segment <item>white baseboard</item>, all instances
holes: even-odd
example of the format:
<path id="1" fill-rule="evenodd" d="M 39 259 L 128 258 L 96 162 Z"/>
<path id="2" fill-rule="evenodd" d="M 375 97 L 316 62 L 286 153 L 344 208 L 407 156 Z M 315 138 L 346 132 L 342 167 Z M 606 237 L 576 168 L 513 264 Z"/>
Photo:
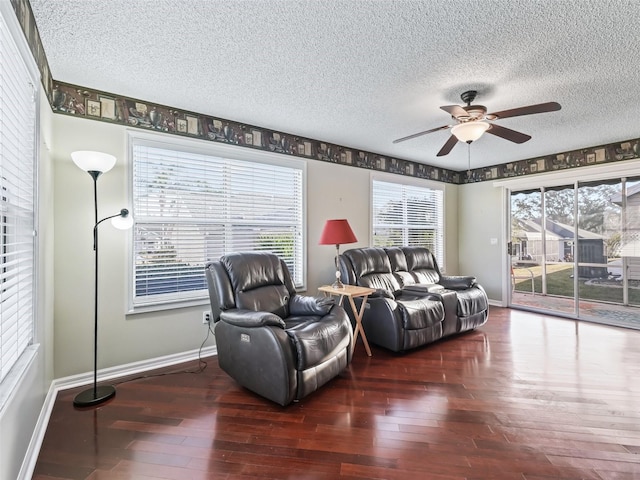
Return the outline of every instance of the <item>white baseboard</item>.
<path id="1" fill-rule="evenodd" d="M 488 303 L 490 306 L 501 307 L 507 307 L 506 302 L 501 301 L 497 300 L 488 299 Z"/>
<path id="2" fill-rule="evenodd" d="M 53 380 L 50 386 L 39 416 L 20 470 L 17 480 L 31 480 L 53 407 L 59 391 L 93 383 L 93 372 L 80 374 Z M 206 357 L 218 355 L 216 345 L 195 350 L 122 365 L 98 370 L 98 382 L 137 374 L 151 370 L 162 368 Z"/>

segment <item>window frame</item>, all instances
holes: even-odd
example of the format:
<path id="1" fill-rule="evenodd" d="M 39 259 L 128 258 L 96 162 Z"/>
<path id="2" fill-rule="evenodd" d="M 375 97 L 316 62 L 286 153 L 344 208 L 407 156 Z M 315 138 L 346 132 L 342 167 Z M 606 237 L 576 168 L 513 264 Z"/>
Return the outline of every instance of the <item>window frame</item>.
<path id="1" fill-rule="evenodd" d="M 439 267 L 442 272 L 446 272 L 446 185 L 438 182 L 390 174 L 383 174 L 378 173 L 370 175 L 370 237 L 369 241 L 370 245 L 374 246 L 375 236 L 375 231 L 374 216 L 375 212 L 374 203 L 374 182 L 382 182 L 399 185 L 405 187 L 421 188 L 440 191 L 442 196 L 441 241 L 441 252 L 432 252 L 436 258 Z"/>
<path id="2" fill-rule="evenodd" d="M 136 219 L 136 207 L 133 203 L 134 175 L 133 167 L 134 151 L 134 145 L 144 145 L 162 149 L 175 150 L 197 154 L 218 157 L 243 162 L 265 164 L 297 169 L 301 171 L 301 191 L 302 195 L 301 204 L 301 243 L 302 253 L 301 258 L 302 278 L 302 284 L 295 287 L 299 292 L 307 289 L 307 161 L 297 157 L 270 152 L 249 149 L 233 145 L 215 143 L 204 140 L 175 137 L 156 133 L 142 132 L 130 129 L 127 132 L 128 168 L 128 191 L 134 222 L 134 227 L 129 233 L 127 259 L 127 314 L 139 313 L 204 305 L 208 304 L 209 300 L 207 290 L 197 290 L 203 294 L 187 296 L 191 298 L 167 298 L 144 302 L 136 301 L 135 292 L 136 284 L 135 275 L 134 242 Z"/>
<path id="3" fill-rule="evenodd" d="M 32 209 L 30 213 L 32 220 L 32 234 L 33 240 L 31 254 L 31 296 L 29 308 L 31 313 L 30 332 L 30 338 L 27 345 L 23 348 L 0 383 L 0 418 L 7 402 L 11 397 L 25 373 L 33 361 L 39 348 L 40 335 L 38 322 L 39 312 L 39 299 L 38 286 L 40 281 L 39 252 L 40 247 L 37 233 L 39 229 L 39 166 L 38 161 L 40 153 L 40 108 L 41 94 L 40 75 L 39 71 L 10 2 L 0 2 L 0 23 L 7 27 L 6 32 L 15 47 L 15 52 L 25 70 L 26 80 L 33 86 L 31 91 L 33 108 L 31 120 L 33 128 L 30 150 L 33 176 L 30 180 L 32 189 Z M 7 74 L 13 70 L 7 69 Z"/>

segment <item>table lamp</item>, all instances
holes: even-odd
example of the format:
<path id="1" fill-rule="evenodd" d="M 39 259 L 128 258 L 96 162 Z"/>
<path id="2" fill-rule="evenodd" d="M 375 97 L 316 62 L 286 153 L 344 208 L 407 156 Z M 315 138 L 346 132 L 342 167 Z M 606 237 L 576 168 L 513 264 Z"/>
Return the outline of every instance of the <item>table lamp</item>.
<path id="1" fill-rule="evenodd" d="M 341 277 L 339 265 L 339 246 L 342 244 L 356 243 L 357 239 L 346 219 L 332 219 L 326 221 L 319 242 L 320 245 L 330 245 L 332 244 L 336 246 L 335 266 L 336 268 L 336 280 L 332 285 L 333 288 L 344 288 L 344 285 L 341 281 Z"/>

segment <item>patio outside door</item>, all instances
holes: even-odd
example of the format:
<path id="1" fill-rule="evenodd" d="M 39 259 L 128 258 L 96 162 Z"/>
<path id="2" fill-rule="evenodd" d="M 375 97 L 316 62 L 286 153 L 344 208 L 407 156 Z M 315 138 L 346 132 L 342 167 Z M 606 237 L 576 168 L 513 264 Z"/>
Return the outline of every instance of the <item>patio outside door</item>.
<path id="1" fill-rule="evenodd" d="M 511 280 L 510 305 L 549 312 L 581 319 L 640 328 L 640 310 L 632 307 L 640 306 L 640 181 L 636 179 L 615 179 L 593 182 L 587 182 L 523 191 L 512 191 L 510 195 L 510 232 L 511 246 L 509 251 Z"/>

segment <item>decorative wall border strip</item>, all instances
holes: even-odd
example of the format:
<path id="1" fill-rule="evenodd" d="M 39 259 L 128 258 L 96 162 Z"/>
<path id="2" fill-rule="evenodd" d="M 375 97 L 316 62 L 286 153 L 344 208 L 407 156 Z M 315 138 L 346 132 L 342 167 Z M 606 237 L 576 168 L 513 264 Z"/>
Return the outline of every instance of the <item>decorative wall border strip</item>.
<path id="1" fill-rule="evenodd" d="M 215 117 L 94 90 L 53 80 L 31 7 L 28 0 L 10 0 L 41 74 L 44 89 L 54 112 L 95 120 L 126 125 L 144 129 L 269 151 L 322 161 L 454 184 L 473 183 L 587 166 L 640 158 L 640 138 L 625 141 L 470 170 L 458 172 L 402 159 L 398 159 L 317 140 Z"/>
<path id="2" fill-rule="evenodd" d="M 61 82 L 54 81 L 51 97 L 51 105 L 54 112 L 149 130 L 284 154 L 327 162 L 456 184 L 460 182 L 460 173 L 411 161 L 393 158 L 344 146 L 211 116 L 200 113 L 188 111 Z"/>
<path id="3" fill-rule="evenodd" d="M 640 157 L 640 138 L 631 140 L 581 149 L 534 158 L 521 160 L 493 166 L 475 169 L 464 174 L 462 178 L 462 183 L 471 183 L 522 176 L 569 169 L 635 159 Z"/>

